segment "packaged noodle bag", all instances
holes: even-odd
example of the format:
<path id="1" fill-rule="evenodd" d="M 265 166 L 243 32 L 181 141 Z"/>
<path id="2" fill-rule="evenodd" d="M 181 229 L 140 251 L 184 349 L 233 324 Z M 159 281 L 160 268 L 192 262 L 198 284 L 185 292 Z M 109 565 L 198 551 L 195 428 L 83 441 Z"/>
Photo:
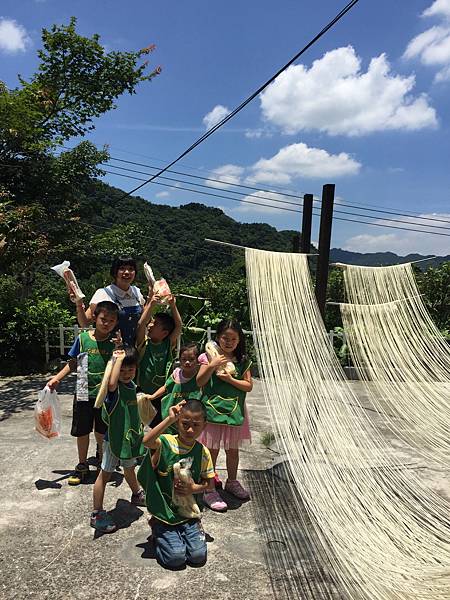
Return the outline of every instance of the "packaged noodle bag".
<path id="1" fill-rule="evenodd" d="M 50 268 L 53 270 L 64 279 L 71 299 L 74 303 L 78 300 L 82 300 L 85 296 L 82 292 L 79 286 L 76 278 L 74 273 L 70 268 L 70 261 L 63 261 L 65 262 Z"/>
<path id="2" fill-rule="evenodd" d="M 35 420 L 35 429 L 43 436 L 49 439 L 60 436 L 61 428 L 61 415 L 60 406 L 57 393 L 46 386 L 45 388 L 38 393 L 38 399 L 36 403 L 34 412 Z"/>
<path id="3" fill-rule="evenodd" d="M 168 300 L 171 295 L 171 291 L 165 279 L 163 278 L 156 280 L 154 276 L 153 271 L 146 261 L 144 264 L 144 273 L 149 284 L 149 286 L 152 290 L 153 294 L 158 296 L 159 300 L 159 304 L 167 304 Z"/>
<path id="4" fill-rule="evenodd" d="M 215 341 L 208 341 L 205 346 L 205 350 L 207 355 L 210 360 L 215 357 L 221 354 L 219 347 Z M 225 366 L 217 370 L 217 374 L 222 374 L 229 373 L 230 375 L 234 375 L 236 371 L 235 365 L 232 361 L 228 361 Z"/>

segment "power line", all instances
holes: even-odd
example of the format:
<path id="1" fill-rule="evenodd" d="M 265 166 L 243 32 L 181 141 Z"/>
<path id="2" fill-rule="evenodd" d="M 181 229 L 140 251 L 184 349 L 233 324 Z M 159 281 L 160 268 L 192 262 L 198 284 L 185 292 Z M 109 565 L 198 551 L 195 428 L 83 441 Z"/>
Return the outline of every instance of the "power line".
<path id="1" fill-rule="evenodd" d="M 203 192 L 199 190 L 192 189 L 181 186 L 177 186 L 176 189 L 184 190 L 198 194 L 230 200 L 242 203 L 247 203 L 270 208 L 277 210 L 292 212 L 302 214 L 302 210 L 291 209 L 289 208 L 263 204 L 259 202 L 255 202 L 212 193 Z M 421 233 L 431 235 L 437 235 L 446 237 L 450 237 L 450 234 L 420 230 L 419 229 L 388 225 L 384 225 L 380 223 L 370 222 L 340 217 L 333 217 L 337 220 L 387 228 L 391 228 L 395 229 Z M 141 178 L 105 170 L 105 173 L 139 181 L 146 181 L 153 184 L 165 187 L 174 188 L 172 184 L 167 184 L 156 181 L 148 181 L 142 178 Z M 119 201 L 128 196 L 123 196 L 118 199 Z M 316 215 L 319 213 L 313 213 Z"/>
<path id="2" fill-rule="evenodd" d="M 167 169 L 167 172 L 188 177 L 227 185 L 233 187 L 238 187 L 260 192 L 278 194 L 288 197 L 299 198 L 304 194 L 300 192 L 294 193 L 291 191 L 278 191 L 273 189 L 259 188 L 245 184 L 235 183 L 209 177 L 203 177 L 170 169 Z M 410 214 L 388 210 L 368 208 L 361 208 L 357 204 L 350 204 L 346 202 L 339 202 L 339 206 L 343 206 L 356 209 L 356 210 L 401 216 L 410 217 Z M 111 156 L 109 160 L 112 160 L 156 170 L 160 168 L 154 166 L 118 158 Z M 450 224 L 450 220 L 442 219 L 435 217 L 428 217 L 422 216 L 418 213 L 412 213 L 417 214 L 416 218 L 422 220 L 441 222 Z M 315 201 L 320 202 L 320 198 L 316 196 Z M 369 215 L 360 215 L 365 216 L 369 217 Z M 114 168 L 120 168 L 116 166 Z M 282 190 L 282 188 L 277 189 Z"/>
<path id="3" fill-rule="evenodd" d="M 341 205 L 355 208 L 359 210 L 366 210 L 372 212 L 386 212 L 386 214 L 393 214 L 406 217 L 415 216 L 423 220 L 427 220 L 450 223 L 450 220 L 433 217 L 425 217 L 416 211 L 412 211 L 402 208 L 402 212 L 395 211 L 391 212 L 388 207 L 381 205 L 378 209 L 376 205 L 352 201 L 352 205 L 345 202 L 340 203 Z M 272 185 L 272 190 L 261 190 L 273 193 L 281 193 L 286 196 L 301 197 L 305 192 L 287 189 L 280 186 Z M 169 159 L 162 159 L 139 153 L 134 152 L 113 146 L 109 145 L 110 148 L 132 155 L 141 156 L 157 162 L 166 163 Z M 183 167 L 186 169 L 217 176 L 217 172 L 197 167 L 183 163 Z M 126 162 L 140 166 L 143 166 L 157 170 L 161 167 L 155 167 L 132 161 L 127 161 L 124 159 L 115 158 L 114 160 Z M 314 200 L 318 202 L 321 201 L 320 197 L 314 193 Z M 245 187 L 240 184 L 228 183 L 226 185 Z M 182 173 L 182 174 L 193 178 L 198 176 Z M 175 171 L 169 170 L 169 172 L 178 173 Z M 206 177 L 199 177 L 205 180 Z"/>
<path id="4" fill-rule="evenodd" d="M 276 186 L 272 187 L 276 189 L 259 188 L 245 184 L 230 182 L 218 179 L 167 169 L 168 173 L 180 175 L 229 186 L 260 192 L 281 195 L 286 197 L 299 198 L 305 194 L 302 192 L 297 192 Z M 351 203 L 343 202 L 339 202 L 338 205 L 350 208 L 354 208 L 359 211 L 371 212 L 399 216 L 403 216 L 409 218 L 413 216 L 417 219 L 427 221 L 440 222 L 445 223 L 450 225 L 450 220 L 434 217 L 426 217 L 417 212 L 405 210 L 405 212 L 401 212 L 388 210 L 371 208 L 368 206 L 374 206 L 355 202 Z M 160 167 L 155 166 L 110 156 L 109 161 L 116 161 L 143 167 L 154 170 L 159 170 Z M 198 168 L 188 167 L 199 172 L 211 173 L 217 175 L 214 171 L 203 170 Z M 353 213 L 346 213 L 367 218 L 373 218 L 368 215 Z M 321 202 L 321 198 L 314 194 L 314 201 Z M 120 151 L 144 156 L 146 156 L 121 149 Z M 165 162 L 160 159 L 152 157 L 147 157 L 160 162 Z M 419 226 L 433 226 L 420 223 L 414 223 Z M 396 219 L 382 219 L 396 222 Z M 69 150 L 73 150 L 73 148 L 62 146 Z M 116 165 L 111 165 L 115 168 L 121 168 Z M 291 204 L 302 206 L 302 204 L 296 203 Z M 135 171 L 142 174 L 148 174 L 139 171 Z M 239 193 L 232 190 L 229 193 Z M 409 222 L 400 220 L 401 223 Z M 448 227 L 438 227 L 444 229 Z"/>
<path id="5" fill-rule="evenodd" d="M 405 221 L 401 219 L 374 217 L 370 215 L 363 215 L 346 210 L 342 210 L 336 207 L 333 212 L 341 214 L 373 219 L 378 219 L 394 223 L 398 223 L 409 224 L 409 221 Z M 166 176 L 161 176 L 160 179 L 176 182 L 203 188 L 211 189 L 211 186 Z M 294 206 L 302 207 L 304 204 L 297 202 L 292 202 L 288 200 L 283 200 L 279 198 L 269 198 L 266 196 L 257 196 L 262 200 L 268 200 L 280 204 L 288 204 Z M 144 171 L 140 171 L 116 165 L 110 165 L 111 167 L 132 173 L 137 173 L 141 175 L 149 175 Z M 450 227 L 445 227 L 442 225 L 431 225 L 427 223 L 410 223 L 420 227 L 431 227 L 434 229 L 444 229 L 450 231 Z M 233 190 L 227 190 L 214 185 L 216 189 L 241 196 L 247 196 L 247 193 Z M 296 197 L 291 194 L 281 194 L 248 186 L 242 186 L 244 188 L 285 196 Z M 209 181 L 229 185 L 225 182 L 215 179 L 206 179 L 195 176 L 196 179 L 201 179 L 204 181 Z M 167 171 L 170 173 L 182 173 L 175 171 Z M 188 178 L 190 175 L 185 173 Z M 133 161 L 124 161 L 129 163 Z M 112 159 L 115 160 L 122 160 L 120 159 Z M 337 205 L 342 207 L 342 204 Z"/>
<path id="6" fill-rule="evenodd" d="M 215 125 L 208 130 L 176 158 L 149 179 L 135 188 L 126 193 L 123 198 L 127 197 L 155 179 L 179 161 L 193 150 L 237 114 L 255 98 L 266 88 L 284 71 L 313 45 L 345 15 L 349 11 L 356 5 L 359 0 L 352 0 L 351 0 L 311 41 L 282 67 L 268 80 L 230 113 Z"/>

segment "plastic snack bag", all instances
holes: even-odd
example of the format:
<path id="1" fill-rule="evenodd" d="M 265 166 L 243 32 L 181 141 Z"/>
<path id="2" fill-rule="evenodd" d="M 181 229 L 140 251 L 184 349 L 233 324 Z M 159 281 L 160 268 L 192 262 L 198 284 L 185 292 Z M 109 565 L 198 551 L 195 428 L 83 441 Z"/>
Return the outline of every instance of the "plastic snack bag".
<path id="1" fill-rule="evenodd" d="M 70 261 L 63 261 L 65 262 L 50 268 L 53 270 L 60 276 L 64 279 L 71 299 L 74 303 L 78 300 L 82 300 L 85 296 L 82 292 L 79 286 L 76 278 L 74 273 L 70 268 Z"/>
<path id="2" fill-rule="evenodd" d="M 137 394 L 137 402 L 140 419 L 143 425 L 147 425 L 151 423 L 157 412 L 152 403 L 149 395 L 141 392 Z"/>
<path id="3" fill-rule="evenodd" d="M 171 291 L 168 285 L 166 280 L 163 278 L 156 280 L 152 270 L 146 261 L 144 264 L 144 273 L 151 289 L 153 293 L 159 297 L 159 304 L 167 304 L 168 300 L 171 295 Z"/>
<path id="4" fill-rule="evenodd" d="M 43 436 L 49 439 L 60 436 L 61 430 L 61 417 L 60 404 L 58 398 L 57 393 L 46 386 L 44 389 L 38 392 L 38 399 L 36 403 L 34 412 L 35 420 L 35 429 Z"/>
<path id="5" fill-rule="evenodd" d="M 220 351 L 219 347 L 216 342 L 212 341 L 208 341 L 205 346 L 205 350 L 207 355 L 210 360 L 216 356 L 220 355 Z M 235 365 L 232 361 L 228 361 L 225 366 L 217 370 L 217 374 L 223 374 L 227 373 L 231 375 L 234 375 L 236 371 Z"/>
<path id="6" fill-rule="evenodd" d="M 186 496 L 177 494 L 174 485 L 172 496 L 173 503 L 178 507 L 178 512 L 183 518 L 194 519 L 201 518 L 201 512 L 192 493 Z M 192 480 L 191 467 L 193 459 L 191 456 L 187 458 L 183 458 L 178 462 L 173 465 L 174 483 L 177 480 L 187 483 Z"/>

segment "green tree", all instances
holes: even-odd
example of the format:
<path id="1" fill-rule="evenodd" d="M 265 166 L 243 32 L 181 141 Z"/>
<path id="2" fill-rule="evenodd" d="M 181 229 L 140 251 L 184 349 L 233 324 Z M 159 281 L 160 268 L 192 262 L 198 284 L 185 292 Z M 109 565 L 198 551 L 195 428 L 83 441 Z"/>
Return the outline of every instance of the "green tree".
<path id="1" fill-rule="evenodd" d="M 160 72 L 159 68 L 149 72 L 146 57 L 155 47 L 150 46 L 141 50 L 128 52 L 106 52 L 96 34 L 90 38 L 79 35 L 76 30 L 76 21 L 73 17 L 68 25 L 56 25 L 42 32 L 42 48 L 38 53 L 40 62 L 36 72 L 29 80 L 19 77 L 19 85 L 12 90 L 0 81 L 0 270 L 3 274 L 0 280 L 0 341 L 7 361 L 2 361 L 3 371 L 13 364 L 19 372 L 42 362 L 43 327 L 72 322 L 67 299 L 62 300 L 59 292 L 48 290 L 41 276 L 44 271 L 49 278 L 48 266 L 78 251 L 88 261 L 86 254 L 99 230 L 88 221 L 97 211 L 88 193 L 92 184 L 102 172 L 101 165 L 108 157 L 107 149 L 100 150 L 85 140 L 72 149 L 61 147 L 65 142 L 84 135 L 95 127 L 95 119 L 116 107 L 116 100 L 124 93 L 134 94 L 140 84 L 153 78 Z M 104 234 L 97 244 L 98 249 L 114 244 L 113 234 L 108 240 L 103 228 L 99 229 Z"/>
<path id="2" fill-rule="evenodd" d="M 141 62 L 142 58 L 153 50 L 152 45 L 136 52 L 106 52 L 96 35 L 89 39 L 76 33 L 76 19 L 72 18 L 69 25 L 55 26 L 42 32 L 43 47 L 38 53 L 40 64 L 37 71 L 29 82 L 19 77 L 20 87 L 10 90 L 0 82 L 0 233 L 2 244 L 0 251 L 0 266 L 6 271 L 11 268 L 30 269 L 44 259 L 52 249 L 64 245 L 69 248 L 82 229 L 81 218 L 90 207 L 82 187 L 102 172 L 99 166 L 108 156 L 106 149 L 99 151 L 90 143 L 84 142 L 72 150 L 62 152 L 59 157 L 54 156 L 55 148 L 74 137 L 84 135 L 94 127 L 94 119 L 114 108 L 116 99 L 125 92 L 134 94 L 139 83 L 152 79 L 159 72 L 159 68 L 146 75 L 147 61 Z"/>

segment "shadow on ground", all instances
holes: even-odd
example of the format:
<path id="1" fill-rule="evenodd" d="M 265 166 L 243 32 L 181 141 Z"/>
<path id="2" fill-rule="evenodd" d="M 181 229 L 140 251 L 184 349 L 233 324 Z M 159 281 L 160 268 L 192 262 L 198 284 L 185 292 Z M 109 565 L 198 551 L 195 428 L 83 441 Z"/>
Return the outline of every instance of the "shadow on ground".
<path id="1" fill-rule="evenodd" d="M 343 600 L 349 598 L 333 576 L 333 571 L 329 549 L 326 556 L 314 526 L 301 499 L 288 482 L 276 476 L 274 470 L 265 471 L 246 471 L 246 479 L 252 492 L 251 508 L 254 513 L 262 546 L 263 559 L 268 569 L 274 598 L 278 600 L 297 598 L 304 600 Z"/>

